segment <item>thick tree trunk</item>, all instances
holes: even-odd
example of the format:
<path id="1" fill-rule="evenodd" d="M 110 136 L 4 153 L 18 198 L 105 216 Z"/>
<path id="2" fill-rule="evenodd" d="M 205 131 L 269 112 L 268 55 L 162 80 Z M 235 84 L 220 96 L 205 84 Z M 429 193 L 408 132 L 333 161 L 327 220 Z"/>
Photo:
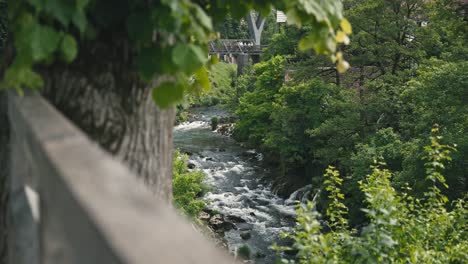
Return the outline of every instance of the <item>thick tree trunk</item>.
<path id="1" fill-rule="evenodd" d="M 87 42 L 81 44 L 79 55 L 75 62 L 69 65 L 55 64 L 40 69 L 45 79 L 44 95 L 58 108 L 89 135 L 106 149 L 120 158 L 145 181 L 158 198 L 170 203 L 172 196 L 172 130 L 175 117 L 175 109 L 161 110 L 154 103 L 151 97 L 151 87 L 141 82 L 135 70 L 132 51 L 125 35 L 111 34 L 100 34 L 100 39 Z"/>

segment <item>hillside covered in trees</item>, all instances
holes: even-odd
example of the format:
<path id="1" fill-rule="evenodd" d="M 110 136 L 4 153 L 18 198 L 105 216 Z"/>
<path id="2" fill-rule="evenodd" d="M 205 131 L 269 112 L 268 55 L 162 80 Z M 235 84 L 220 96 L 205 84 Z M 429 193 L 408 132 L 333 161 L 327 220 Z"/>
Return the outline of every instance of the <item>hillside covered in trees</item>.
<path id="1" fill-rule="evenodd" d="M 344 73 L 326 56 L 302 50 L 301 39 L 309 35 L 311 26 L 305 24 L 300 28 L 283 24 L 275 24 L 275 11 L 267 18 L 271 23 L 266 30 L 264 42 L 268 44 L 259 63 L 253 64 L 243 75 L 236 77 L 233 72 L 222 75 L 230 81 L 217 90 L 217 80 L 209 94 L 198 99 L 209 98 L 229 110 L 236 120 L 232 136 L 247 147 L 256 149 L 265 155 L 264 162 L 273 167 L 273 188 L 286 197 L 295 190 L 310 184 L 312 191 L 307 198 L 311 200 L 316 192 L 321 193 L 313 203 L 301 206 L 298 212 L 298 226 L 291 236 L 295 242 L 292 247 L 277 247 L 279 252 L 286 249 L 298 251 L 297 259 L 302 263 L 460 263 L 466 262 L 467 240 L 466 210 L 468 161 L 468 48 L 468 21 L 467 6 L 459 1 L 400 1 L 348 0 L 343 2 L 345 15 L 352 25 L 352 34 L 339 47 L 338 57 L 344 56 L 352 66 Z M 228 18 L 219 28 L 222 34 L 235 38 L 243 32 L 242 23 Z"/>

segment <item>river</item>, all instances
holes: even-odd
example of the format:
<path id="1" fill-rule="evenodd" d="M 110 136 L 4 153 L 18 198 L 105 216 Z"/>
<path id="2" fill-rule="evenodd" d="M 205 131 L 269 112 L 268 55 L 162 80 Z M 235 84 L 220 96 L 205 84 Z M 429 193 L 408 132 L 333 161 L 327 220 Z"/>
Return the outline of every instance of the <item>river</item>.
<path id="1" fill-rule="evenodd" d="M 193 116 L 190 121 L 180 124 L 174 128 L 174 145 L 183 153 L 190 153 L 189 163 L 194 164 L 196 168 L 204 171 L 207 176 L 206 183 L 211 187 L 209 192 L 203 197 L 208 203 L 210 208 L 218 211 L 225 215 L 239 216 L 247 222 L 243 231 L 233 229 L 225 233 L 225 238 L 230 252 L 234 253 L 239 246 L 247 244 L 252 252 L 252 257 L 256 263 L 275 263 L 275 254 L 269 247 L 275 242 L 284 243 L 280 236 L 281 233 L 291 231 L 295 223 L 294 194 L 288 199 L 283 199 L 272 192 L 270 181 L 272 172 L 262 164 L 262 154 L 243 148 L 231 138 L 211 130 L 210 119 L 215 116 L 220 117 L 227 116 L 226 112 L 216 107 L 207 107 L 192 109 Z M 246 240 L 242 239 L 240 234 L 246 230 L 251 233 L 251 238 Z M 257 252 L 264 254 L 264 256 L 255 258 Z"/>

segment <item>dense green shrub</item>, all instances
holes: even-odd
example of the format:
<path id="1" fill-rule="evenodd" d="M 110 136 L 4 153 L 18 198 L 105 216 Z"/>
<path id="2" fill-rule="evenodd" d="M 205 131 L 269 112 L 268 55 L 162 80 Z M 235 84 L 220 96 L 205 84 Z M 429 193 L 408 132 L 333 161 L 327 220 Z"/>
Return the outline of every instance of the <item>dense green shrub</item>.
<path id="1" fill-rule="evenodd" d="M 333 84 L 326 83 L 319 79 L 302 80 L 298 82 L 284 83 L 285 58 L 278 56 L 268 61 L 254 65 L 255 80 L 252 91 L 246 91 L 240 99 L 236 112 L 239 118 L 234 130 L 234 137 L 262 150 L 268 156 L 273 158 L 283 169 L 278 170 L 284 174 L 297 168 L 316 172 L 315 175 L 308 174 L 307 176 L 319 176 L 327 164 L 334 163 L 350 157 L 354 149 L 354 145 L 359 137 L 358 133 L 360 124 L 358 106 L 355 99 L 355 93 Z"/>
<path id="2" fill-rule="evenodd" d="M 218 117 L 212 117 L 210 121 L 211 121 L 211 130 L 214 130 L 212 131 L 216 130 L 216 129 L 218 125 L 219 121 Z"/>
<path id="3" fill-rule="evenodd" d="M 251 250 L 248 245 L 245 244 L 241 246 L 237 249 L 237 255 L 242 258 L 245 259 L 250 259 L 251 255 Z"/>
<path id="4" fill-rule="evenodd" d="M 262 146 L 264 136 L 271 130 L 270 123 L 271 123 L 270 116 L 274 102 L 275 95 L 283 84 L 285 60 L 281 56 L 277 56 L 267 61 L 254 65 L 255 79 L 253 91 L 246 92 L 240 99 L 238 107 L 236 109 L 236 113 L 239 117 L 239 121 L 236 125 L 234 132 L 234 137 L 242 141 L 246 141 L 250 144 L 256 146 Z"/>
<path id="5" fill-rule="evenodd" d="M 202 171 L 188 171 L 187 165 L 188 155 L 181 155 L 179 151 L 175 151 L 173 162 L 173 201 L 176 207 L 184 214 L 190 217 L 197 217 L 200 212 L 205 208 L 206 204 L 203 200 L 199 199 L 207 190 L 207 186 L 202 182 L 205 176 Z"/>
<path id="6" fill-rule="evenodd" d="M 373 166 L 369 175 L 359 183 L 360 190 L 364 193 L 366 206 L 363 210 L 369 219 L 368 223 L 360 230 L 350 228 L 347 222 L 347 208 L 344 204 L 344 196 L 340 189 L 342 180 L 335 168 L 329 168 L 325 176 L 325 188 L 328 194 L 329 205 L 323 218 L 315 209 L 315 205 L 311 202 L 298 208 L 298 224 L 294 232 L 288 235 L 295 241 L 293 247 L 273 247 L 278 251 L 294 249 L 298 251 L 297 257 L 298 263 L 465 263 L 468 258 L 468 230 L 467 225 L 468 209 L 463 199 L 456 200 L 452 204 L 448 204 L 448 198 L 442 193 L 441 188 L 448 188 L 441 172 L 445 167 L 444 163 L 451 160 L 450 153 L 455 149 L 451 146 L 439 144 L 440 136 L 432 135 L 431 144 L 425 148 L 426 156 L 426 179 L 429 186 L 421 200 L 410 195 L 411 188 L 407 187 L 399 192 L 391 184 L 392 173 L 387 169 L 382 168 L 386 165 L 382 163 Z M 294 261 L 283 260 L 283 263 L 294 263 Z"/>

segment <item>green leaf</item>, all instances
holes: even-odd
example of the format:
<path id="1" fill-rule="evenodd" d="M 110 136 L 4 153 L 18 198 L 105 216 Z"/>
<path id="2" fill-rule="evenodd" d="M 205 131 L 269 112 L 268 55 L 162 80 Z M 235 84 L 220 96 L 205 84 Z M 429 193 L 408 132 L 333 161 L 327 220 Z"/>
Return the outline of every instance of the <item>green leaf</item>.
<path id="1" fill-rule="evenodd" d="M 43 0 L 28 0 L 28 1 L 32 6 L 36 8 L 36 10 L 40 11 L 42 9 L 43 5 Z"/>
<path id="2" fill-rule="evenodd" d="M 144 80 L 149 81 L 153 78 L 153 76 L 157 70 L 158 67 L 157 60 L 160 54 L 158 49 L 153 47 L 154 48 L 147 48 L 142 50 L 138 55 L 136 59 L 136 60 L 140 74 Z"/>
<path id="3" fill-rule="evenodd" d="M 46 59 L 57 49 L 60 39 L 60 34 L 51 27 L 47 26 L 43 26 L 39 24 L 36 24 L 30 36 L 31 40 L 30 46 L 31 50 L 31 53 L 33 60 L 38 61 Z"/>
<path id="4" fill-rule="evenodd" d="M 339 73 L 343 73 L 347 71 L 347 70 L 350 66 L 348 62 L 344 60 L 340 60 L 339 62 L 338 60 L 337 66 L 336 66 Z"/>
<path id="5" fill-rule="evenodd" d="M 198 69 L 202 67 L 206 61 L 208 56 L 200 47 L 192 44 L 185 44 L 181 43 L 176 45 L 172 53 L 172 59 L 175 65 L 179 66 L 184 73 L 188 74 L 192 74 Z"/>
<path id="6" fill-rule="evenodd" d="M 314 50 L 319 54 L 329 54 L 336 51 L 336 44 L 334 39 L 330 39 L 330 34 L 327 26 L 320 24 L 313 29 L 309 34 L 302 38 L 299 42 L 299 49 L 303 51 L 310 49 Z"/>
<path id="7" fill-rule="evenodd" d="M 174 74 L 177 70 L 176 66 L 173 64 L 171 56 L 171 48 L 164 48 L 155 46 L 155 47 L 146 48 L 141 50 L 136 59 L 137 65 L 141 76 L 144 80 L 149 81 L 153 78 L 154 74 L 158 73 L 165 74 Z"/>
<path id="8" fill-rule="evenodd" d="M 81 11 L 88 5 L 89 1 L 90 0 L 76 0 L 76 5 L 77 9 Z"/>
<path id="9" fill-rule="evenodd" d="M 73 1 L 56 0 L 44 0 L 45 2 L 44 3 L 45 11 L 50 14 L 58 20 L 63 26 L 67 27 L 71 20 L 75 11 L 72 2 Z"/>
<path id="10" fill-rule="evenodd" d="M 72 23 L 77 27 L 80 32 L 80 33 L 84 33 L 87 23 L 87 19 L 85 13 L 82 11 L 78 11 L 77 13 L 76 11 L 72 19 Z"/>
<path id="11" fill-rule="evenodd" d="M 316 20 L 320 22 L 320 21 L 324 21 L 328 20 L 328 18 L 327 14 L 321 5 L 323 2 L 315 1 L 303 1 L 304 6 L 303 7 L 306 13 L 308 14 L 312 14 L 314 15 Z"/>
<path id="12" fill-rule="evenodd" d="M 16 48 L 18 53 L 15 62 L 16 63 L 27 65 L 30 65 L 32 61 L 31 50 L 32 38 L 33 34 L 36 29 L 37 22 L 33 16 L 29 13 L 25 12 L 19 16 L 18 21 L 19 26 L 16 30 L 17 32 L 14 39 Z M 20 60 L 17 59 L 20 58 Z"/>
<path id="13" fill-rule="evenodd" d="M 153 99 L 157 104 L 157 105 L 163 109 L 168 107 L 174 103 L 182 99 L 183 98 L 184 90 L 185 86 L 181 83 L 169 82 L 162 82 L 158 87 L 154 88 L 152 93 Z"/>
<path id="14" fill-rule="evenodd" d="M 180 25 L 181 21 L 178 19 L 174 19 L 173 15 L 172 17 L 172 12 L 170 8 L 166 6 L 161 6 L 161 7 L 152 11 L 152 16 L 155 20 L 156 24 L 155 25 L 158 31 L 175 32 L 179 30 L 178 28 Z"/>
<path id="15" fill-rule="evenodd" d="M 212 22 L 210 17 L 206 15 L 206 14 L 202 8 L 201 8 L 197 5 L 195 5 L 196 13 L 196 17 L 202 26 L 204 26 L 206 29 L 211 30 L 212 28 Z"/>
<path id="16" fill-rule="evenodd" d="M 72 36 L 68 34 L 62 39 L 61 47 L 61 51 L 66 62 L 70 63 L 71 62 L 75 59 L 78 52 L 78 49 L 77 44 L 73 36 Z"/>
<path id="17" fill-rule="evenodd" d="M 203 67 L 201 68 L 195 72 L 194 76 L 194 80 L 193 84 L 188 88 L 190 88 L 189 92 L 199 94 L 202 92 L 206 92 L 209 91 L 210 87 L 210 82 L 208 73 L 207 68 Z"/>
<path id="18" fill-rule="evenodd" d="M 345 18 L 343 18 L 340 23 L 340 26 L 344 32 L 344 33 L 348 34 L 348 35 L 352 33 L 352 29 L 351 25 L 347 19 Z"/>
<path id="19" fill-rule="evenodd" d="M 339 43 L 345 43 L 343 44 L 348 45 L 350 41 L 348 36 L 343 31 L 339 30 L 338 32 L 337 30 L 336 37 L 336 42 Z"/>
<path id="20" fill-rule="evenodd" d="M 153 34 L 154 27 L 153 22 L 151 18 L 151 14 L 148 9 L 147 11 L 141 11 L 136 13 L 132 13 L 129 17 L 127 21 L 127 30 L 130 37 L 133 41 L 144 42 L 151 41 Z"/>
<path id="21" fill-rule="evenodd" d="M 217 65 L 215 64 L 219 63 L 219 57 L 218 59 L 217 55 L 213 55 L 211 56 L 210 57 L 208 63 L 207 67 L 208 66 L 210 69 L 213 65 Z"/>
<path id="22" fill-rule="evenodd" d="M 4 77 L 2 83 L 2 88 L 13 88 L 17 90 L 21 95 L 22 91 L 21 88 L 25 87 L 31 89 L 37 89 L 43 87 L 43 80 L 41 76 L 35 72 L 29 67 L 17 66 L 19 64 L 14 63 L 14 66 L 7 69 Z"/>

